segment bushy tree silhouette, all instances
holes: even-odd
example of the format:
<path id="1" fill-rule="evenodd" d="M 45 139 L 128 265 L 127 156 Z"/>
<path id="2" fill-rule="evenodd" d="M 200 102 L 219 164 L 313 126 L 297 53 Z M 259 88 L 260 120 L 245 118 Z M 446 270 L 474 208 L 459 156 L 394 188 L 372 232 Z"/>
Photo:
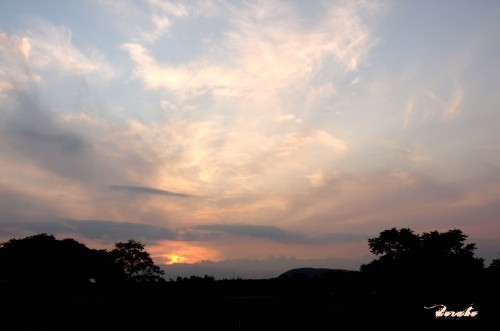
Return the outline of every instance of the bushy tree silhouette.
<path id="1" fill-rule="evenodd" d="M 461 230 L 455 229 L 444 232 L 433 231 L 431 232 L 424 232 L 422 235 L 416 234 L 410 228 L 403 228 L 401 229 L 394 228 L 380 232 L 379 237 L 368 239 L 370 252 L 380 257 L 367 265 L 362 265 L 361 269 L 366 270 L 375 265 L 385 264 L 385 267 L 399 266 L 397 267 L 408 266 L 421 267 L 432 264 L 433 267 L 438 267 L 446 265 L 446 267 L 455 266 L 462 268 L 477 268 L 482 269 L 484 264 L 484 259 L 474 257 L 474 252 L 476 249 L 475 243 L 464 244 L 467 237 Z"/>
<path id="2" fill-rule="evenodd" d="M 497 258 L 492 260 L 489 266 L 489 269 L 495 271 L 500 272 L 500 258 Z"/>
<path id="3" fill-rule="evenodd" d="M 399 230 L 395 228 L 391 228 L 393 229 L 382 231 L 378 237 L 368 239 L 370 250 L 374 255 L 381 255 L 381 258 L 388 259 L 395 259 L 405 254 L 413 252 L 417 250 L 420 244 L 420 237 L 408 228 L 403 228 Z"/>
<path id="4" fill-rule="evenodd" d="M 115 248 L 111 251 L 114 261 L 124 270 L 127 280 L 130 281 L 140 283 L 156 283 L 165 281 L 163 277 L 164 271 L 157 265 L 154 262 L 147 251 L 145 251 L 145 246 L 141 243 L 132 239 L 131 239 L 126 242 L 118 242 L 114 244 Z"/>
<path id="5" fill-rule="evenodd" d="M 107 251 L 91 249 L 73 239 L 58 240 L 52 235 L 43 233 L 20 239 L 12 239 L 0 245 L 0 280 L 2 284 L 20 285 L 27 286 L 34 285 L 40 288 L 67 287 L 69 286 L 73 288 L 90 284 L 116 281 L 123 278 L 123 273 L 114 263 Z"/>
<path id="6" fill-rule="evenodd" d="M 446 283 L 445 287 L 450 288 L 463 282 L 468 278 L 477 276 L 484 267 L 484 259 L 474 257 L 475 243 L 465 243 L 467 236 L 461 230 L 455 229 L 444 232 L 433 231 L 417 234 L 408 228 L 393 228 L 381 232 L 378 237 L 368 239 L 370 251 L 379 257 L 369 263 L 361 265 L 360 270 L 369 276 L 372 281 L 378 282 L 380 286 L 393 289 L 408 285 L 411 279 L 415 280 L 414 285 L 415 290 L 426 289 L 433 291 Z"/>

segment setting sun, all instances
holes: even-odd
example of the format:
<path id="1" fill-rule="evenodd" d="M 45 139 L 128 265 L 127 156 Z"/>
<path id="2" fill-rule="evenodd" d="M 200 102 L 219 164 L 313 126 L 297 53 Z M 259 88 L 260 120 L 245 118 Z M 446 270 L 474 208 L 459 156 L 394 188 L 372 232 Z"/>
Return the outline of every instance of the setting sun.
<path id="1" fill-rule="evenodd" d="M 184 263 L 185 263 L 187 259 L 181 256 L 173 254 L 169 254 L 165 256 L 167 259 L 166 264 Z"/>

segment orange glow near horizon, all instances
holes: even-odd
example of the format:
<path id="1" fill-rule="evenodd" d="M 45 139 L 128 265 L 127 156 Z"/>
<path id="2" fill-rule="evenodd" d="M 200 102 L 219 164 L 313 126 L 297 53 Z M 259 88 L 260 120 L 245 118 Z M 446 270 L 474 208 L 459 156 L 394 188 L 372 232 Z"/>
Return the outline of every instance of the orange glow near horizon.
<path id="1" fill-rule="evenodd" d="M 216 261 L 221 259 L 220 254 L 214 250 L 187 242 L 181 242 L 165 241 L 150 247 L 151 256 L 159 263 L 167 264 L 184 263 L 188 263 L 190 264 L 202 261 L 210 260 L 211 261 Z"/>

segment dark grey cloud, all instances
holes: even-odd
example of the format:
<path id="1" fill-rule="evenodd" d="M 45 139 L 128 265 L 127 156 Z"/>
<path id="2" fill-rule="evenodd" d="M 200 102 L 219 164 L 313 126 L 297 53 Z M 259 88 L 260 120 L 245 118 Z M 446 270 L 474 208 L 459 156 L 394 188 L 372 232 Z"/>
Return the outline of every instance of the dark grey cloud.
<path id="1" fill-rule="evenodd" d="M 363 235 L 349 234 L 336 234 L 312 235 L 305 235 L 301 233 L 285 230 L 274 226 L 242 224 L 209 224 L 196 226 L 194 229 L 199 230 L 208 231 L 209 235 L 197 233 L 197 238 L 206 239 L 210 237 L 215 237 L 223 235 L 221 234 L 269 239 L 275 241 L 288 243 L 311 244 L 322 244 L 330 242 L 365 240 L 367 237 Z"/>
<path id="2" fill-rule="evenodd" d="M 218 233 L 224 233 L 234 235 L 269 239 L 282 242 L 305 242 L 306 238 L 301 234 L 281 229 L 273 226 L 241 224 L 210 224 L 208 225 L 200 225 L 195 227 L 196 229 Z"/>
<path id="3" fill-rule="evenodd" d="M 76 234 L 92 240 L 99 240 L 112 242 L 123 241 L 130 239 L 140 240 L 147 244 L 161 240 L 174 240 L 178 238 L 176 232 L 167 228 L 137 223 L 108 221 L 104 220 L 73 220 L 55 221 L 51 221 L 18 221 L 2 222 L 0 230 L 0 235 L 6 237 L 17 235 L 22 232 L 27 235 L 41 233 L 47 233 L 56 235 L 61 234 L 67 235 Z"/>
<path id="4" fill-rule="evenodd" d="M 32 144 L 34 146 L 45 146 L 45 148 L 50 147 L 54 152 L 64 156 L 72 157 L 85 156 L 87 147 L 88 147 L 83 138 L 76 134 L 71 132 L 48 132 L 45 130 L 40 130 L 37 128 L 22 128 L 17 131 L 17 139 L 20 141 L 25 140 L 22 143 Z"/>
<path id="5" fill-rule="evenodd" d="M 112 185 L 109 187 L 113 190 L 116 190 L 129 192 L 133 193 L 144 194 L 161 195 L 166 196 L 172 196 L 184 198 L 189 198 L 194 196 L 186 194 L 159 189 L 149 187 L 129 185 Z"/>
<path id="6" fill-rule="evenodd" d="M 68 120 L 68 115 L 76 114 L 70 109 L 60 112 L 54 111 L 51 105 L 46 103 L 35 86 L 30 87 L 25 86 L 16 90 L 9 92 L 7 102 L 3 103 L 0 115 L 0 153 L 7 158 L 20 163 L 26 163 L 36 167 L 44 172 L 73 181 L 86 186 L 97 185 L 105 181 L 118 182 L 126 182 L 131 173 L 139 174 L 145 176 L 155 172 L 151 170 L 156 166 L 149 158 L 149 149 L 128 148 L 127 141 L 112 139 L 108 137 L 121 133 L 121 127 L 115 127 L 116 132 L 110 132 L 108 127 L 104 128 L 92 122 L 80 122 L 76 120 Z M 134 143 L 135 139 L 131 138 L 130 142 Z"/>
<path id="7" fill-rule="evenodd" d="M 64 211 L 60 209 L 60 205 L 52 200 L 51 203 L 42 197 L 41 198 L 29 192 L 22 191 L 22 187 L 11 186 L 0 183 L 0 232 L 2 229 L 4 222 L 21 221 L 28 221 L 33 218 L 40 219 L 59 219 Z"/>
<path id="8" fill-rule="evenodd" d="M 47 109 L 34 91 L 18 91 L 13 93 L 11 101 L 0 114 L 0 137 L 2 141 L 2 150 L 11 157 L 30 162 L 60 176 L 75 178 L 80 178 L 89 173 L 89 161 L 92 157 L 91 145 L 87 139 L 70 128 L 58 122 L 56 114 Z"/>
<path id="9" fill-rule="evenodd" d="M 143 224 L 124 222 L 120 222 L 96 220 L 69 220 L 60 224 L 65 227 L 83 235 L 90 239 L 108 239 L 116 241 L 119 240 L 138 239 L 142 239 L 146 241 L 153 241 L 171 239 L 171 240 L 176 239 L 177 236 L 175 232 L 167 228 Z"/>
<path id="10" fill-rule="evenodd" d="M 173 229 L 145 224 L 104 220 L 50 220 L 44 219 L 34 220 L 18 219 L 10 220 L 0 217 L 0 237 L 11 237 L 21 235 L 26 236 L 38 233 L 60 234 L 69 235 L 73 234 L 94 240 L 113 242 L 131 239 L 141 240 L 146 243 L 151 243 L 162 240 L 205 241 L 211 241 L 225 238 L 229 236 L 241 236 L 266 239 L 287 243 L 312 244 L 322 244 L 330 242 L 357 240 L 366 240 L 366 236 L 329 234 L 320 236 L 306 236 L 300 233 L 284 230 L 274 226 L 239 224 L 220 224 L 200 225 L 188 228 Z"/>

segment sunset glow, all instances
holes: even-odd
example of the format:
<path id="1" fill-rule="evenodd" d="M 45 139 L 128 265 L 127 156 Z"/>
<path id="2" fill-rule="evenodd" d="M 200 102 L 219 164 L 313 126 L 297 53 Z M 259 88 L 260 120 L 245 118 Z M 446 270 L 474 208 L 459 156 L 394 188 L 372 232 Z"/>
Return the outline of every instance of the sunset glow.
<path id="1" fill-rule="evenodd" d="M 178 255 L 173 254 L 169 254 L 164 257 L 166 257 L 168 262 L 163 262 L 166 264 L 182 263 L 186 263 L 187 262 L 186 258 L 183 257 Z M 195 262 L 197 261 L 192 261 Z"/>
<path id="2" fill-rule="evenodd" d="M 160 241 L 157 245 L 150 245 L 148 249 L 154 259 L 166 264 L 185 263 L 196 263 L 202 261 L 216 261 L 220 260 L 220 254 L 215 250 L 201 245 L 197 245 L 187 242 Z"/>

